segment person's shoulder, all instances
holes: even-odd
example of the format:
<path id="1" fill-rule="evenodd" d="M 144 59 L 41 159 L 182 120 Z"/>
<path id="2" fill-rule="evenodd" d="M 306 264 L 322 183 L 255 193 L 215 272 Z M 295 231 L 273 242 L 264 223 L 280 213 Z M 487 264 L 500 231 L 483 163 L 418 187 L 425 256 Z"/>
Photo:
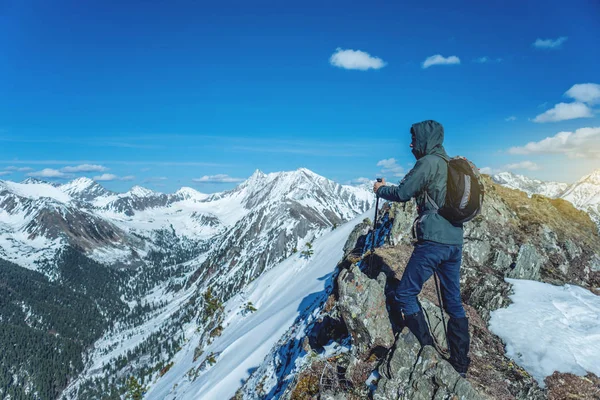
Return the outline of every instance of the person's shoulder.
<path id="1" fill-rule="evenodd" d="M 428 154 L 420 158 L 421 159 L 417 160 L 423 164 L 433 164 L 441 162 L 446 162 L 440 156 L 432 154 Z"/>

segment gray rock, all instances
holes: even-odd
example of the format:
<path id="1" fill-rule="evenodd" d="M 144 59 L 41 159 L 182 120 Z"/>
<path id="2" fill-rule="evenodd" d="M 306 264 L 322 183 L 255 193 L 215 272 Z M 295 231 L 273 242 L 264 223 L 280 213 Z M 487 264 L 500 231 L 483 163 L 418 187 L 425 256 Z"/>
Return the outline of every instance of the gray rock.
<path id="1" fill-rule="evenodd" d="M 445 336 L 444 325 L 442 321 L 442 316 L 440 308 L 432 302 L 425 298 L 421 298 L 420 301 L 423 310 L 430 327 L 430 331 L 435 341 L 440 347 L 445 349 L 447 346 L 447 342 Z M 447 325 L 449 317 L 444 311 L 444 318 Z"/>
<path id="2" fill-rule="evenodd" d="M 412 239 L 411 228 L 414 220 L 417 215 L 417 211 L 414 202 L 405 203 L 406 207 L 400 203 L 393 203 L 391 208 L 394 218 L 390 235 L 393 244 L 397 244 L 403 242 L 410 242 Z"/>
<path id="3" fill-rule="evenodd" d="M 360 237 L 361 236 L 367 233 L 371 225 L 369 220 L 365 219 L 360 223 L 356 225 L 351 233 L 348 238 L 343 248 L 344 254 L 346 256 L 354 249 Z"/>
<path id="4" fill-rule="evenodd" d="M 491 311 L 504 307 L 509 304 L 508 294 L 510 289 L 508 283 L 501 279 L 493 275 L 488 275 L 483 279 L 479 280 L 478 285 L 474 288 L 469 297 L 468 303 L 476 309 L 484 321 L 489 321 Z"/>
<path id="5" fill-rule="evenodd" d="M 378 284 L 383 288 L 381 289 L 385 289 L 387 278 L 386 274 L 384 272 L 380 272 L 378 276 L 377 275 L 377 280 Z"/>
<path id="6" fill-rule="evenodd" d="M 338 393 L 327 392 L 320 394 L 320 399 L 325 400 L 346 400 L 346 395 L 343 393 Z"/>
<path id="7" fill-rule="evenodd" d="M 374 395 L 374 400 L 404 399 L 418 400 L 445 399 L 476 400 L 487 398 L 476 391 L 467 380 L 461 377 L 448 362 L 441 358 L 435 349 L 430 346 L 426 346 L 421 350 L 419 343 L 411 332 L 405 329 L 399 336 L 391 356 L 381 366 L 379 370 L 381 377 Z"/>
<path id="8" fill-rule="evenodd" d="M 374 353 L 381 352 L 392 347 L 394 341 L 394 337 L 386 306 L 386 301 L 383 288 L 377 281 L 370 279 L 360 271 L 355 263 L 350 268 L 341 272 L 337 279 L 339 291 L 338 307 L 352 337 L 360 355 L 366 357 Z"/>
<path id="9" fill-rule="evenodd" d="M 501 250 L 497 250 L 495 256 L 494 262 L 490 265 L 495 269 L 501 271 L 505 271 L 509 269 L 512 262 L 512 259 L 510 255 Z"/>
<path id="10" fill-rule="evenodd" d="M 528 244 L 524 244 L 521 248 L 518 255 L 515 268 L 508 273 L 508 277 L 513 278 L 521 279 L 540 280 L 540 267 L 543 265 L 544 261 L 542 257 L 533 245 Z"/>
<path id="11" fill-rule="evenodd" d="M 471 241 L 466 241 L 463 247 L 464 251 L 474 260 L 477 265 L 484 265 L 488 259 L 490 255 L 491 251 L 491 245 L 489 241 L 475 240 L 469 240 Z"/>
<path id="12" fill-rule="evenodd" d="M 590 267 L 591 271 L 596 272 L 600 271 L 600 256 L 596 255 L 593 255 L 592 259 L 591 257 Z"/>

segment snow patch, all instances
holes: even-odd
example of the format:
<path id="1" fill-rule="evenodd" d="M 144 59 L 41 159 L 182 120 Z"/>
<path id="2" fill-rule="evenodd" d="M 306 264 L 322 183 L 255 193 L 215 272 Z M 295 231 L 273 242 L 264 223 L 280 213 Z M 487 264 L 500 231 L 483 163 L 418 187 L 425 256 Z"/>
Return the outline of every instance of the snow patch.
<path id="1" fill-rule="evenodd" d="M 509 297 L 513 302 L 509 307 L 492 312 L 490 322 L 490 330 L 501 338 L 506 344 L 507 355 L 513 359 L 536 379 L 542 388 L 544 385 L 544 378 L 556 371 L 584 376 L 587 371 L 600 376 L 600 301 L 600 297 L 580 287 L 572 285 L 556 286 L 535 281 L 511 279 L 505 279 L 511 284 L 515 293 Z"/>

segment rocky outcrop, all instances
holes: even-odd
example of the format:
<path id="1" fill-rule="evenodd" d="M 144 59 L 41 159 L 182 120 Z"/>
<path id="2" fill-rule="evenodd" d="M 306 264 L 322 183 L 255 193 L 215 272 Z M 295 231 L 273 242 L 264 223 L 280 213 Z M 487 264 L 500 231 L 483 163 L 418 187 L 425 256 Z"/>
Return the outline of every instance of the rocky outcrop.
<path id="1" fill-rule="evenodd" d="M 375 280 L 369 279 L 355 264 L 348 270 L 344 270 L 340 273 L 337 281 L 339 294 L 338 303 L 339 310 L 357 347 L 357 353 L 366 358 L 374 354 L 382 355 L 393 346 L 394 340 L 392 328 L 386 308 L 386 300 L 382 286 Z"/>
<path id="2" fill-rule="evenodd" d="M 454 398 L 468 400 L 486 399 L 487 397 L 476 391 L 468 381 L 460 376 L 448 362 L 442 358 L 436 350 L 430 346 L 421 347 L 415 336 L 406 327 L 400 334 L 393 349 L 379 368 L 380 379 L 373 397 L 374 400 L 404 399 L 421 399 L 425 400 L 450 399 Z"/>
<path id="3" fill-rule="evenodd" d="M 344 247 L 345 259 L 338 264 L 338 272 L 333 291 L 304 342 L 308 356 L 294 361 L 300 366 L 283 391 L 282 399 L 342 398 L 347 399 L 521 399 L 542 400 L 554 393 L 580 393 L 563 385 L 576 384 L 579 377 L 562 376 L 551 381 L 554 387 L 546 391 L 523 369 L 506 356 L 503 342 L 488 330 L 488 322 L 492 311 L 509 305 L 510 284 L 504 280 L 509 277 L 539 280 L 556 284 L 573 283 L 593 289 L 598 283 L 600 240 L 589 217 L 566 202 L 536 196 L 528 197 L 524 193 L 500 187 L 484 177 L 487 193 L 482 214 L 466 225 L 461 276 L 462 299 L 469 321 L 471 340 L 471 364 L 466 379 L 457 374 L 448 362 L 442 315 L 432 279 L 425 284 L 419 298 L 435 341 L 435 347 L 427 346 L 421 349 L 415 337 L 407 329 L 397 333 L 389 347 L 389 320 L 397 317 L 398 311 L 383 305 L 386 295 L 401 276 L 413 250 L 410 230 L 416 211 L 413 205 L 392 204 L 389 214 L 393 218 L 392 229 L 386 244 L 372 252 L 364 250 L 370 221 L 357 226 Z M 581 393 L 593 393 L 594 377 L 587 377 L 585 388 Z"/>

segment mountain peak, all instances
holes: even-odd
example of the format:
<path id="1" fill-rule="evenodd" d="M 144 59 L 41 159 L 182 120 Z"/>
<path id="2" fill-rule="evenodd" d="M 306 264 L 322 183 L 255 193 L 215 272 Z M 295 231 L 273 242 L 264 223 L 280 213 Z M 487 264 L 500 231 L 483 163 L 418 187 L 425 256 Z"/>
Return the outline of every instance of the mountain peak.
<path id="1" fill-rule="evenodd" d="M 210 196 L 208 195 L 200 192 L 190 187 L 182 187 L 174 193 L 177 196 L 182 196 L 180 197 L 184 199 L 197 200 L 201 200 L 205 199 Z"/>
<path id="2" fill-rule="evenodd" d="M 600 185 L 600 169 L 597 169 L 581 178 L 577 183 L 587 183 L 595 185 Z"/>
<path id="3" fill-rule="evenodd" d="M 24 184 L 50 184 L 50 183 L 40 179 L 32 177 L 29 177 L 27 178 L 20 183 Z"/>
<path id="4" fill-rule="evenodd" d="M 63 188 L 68 190 L 81 191 L 86 189 L 93 185 L 97 184 L 96 182 L 89 178 L 85 177 L 81 177 L 73 180 L 65 184 L 61 185 L 61 188 Z"/>
<path id="5" fill-rule="evenodd" d="M 58 187 L 61 191 L 68 194 L 74 198 L 85 201 L 90 201 L 102 196 L 107 196 L 113 193 L 106 189 L 98 183 L 91 179 L 86 177 L 79 177 Z"/>
<path id="6" fill-rule="evenodd" d="M 146 197 L 151 196 L 156 194 L 156 192 L 138 185 L 135 185 L 130 189 L 128 193 L 133 196 L 140 197 Z"/>

